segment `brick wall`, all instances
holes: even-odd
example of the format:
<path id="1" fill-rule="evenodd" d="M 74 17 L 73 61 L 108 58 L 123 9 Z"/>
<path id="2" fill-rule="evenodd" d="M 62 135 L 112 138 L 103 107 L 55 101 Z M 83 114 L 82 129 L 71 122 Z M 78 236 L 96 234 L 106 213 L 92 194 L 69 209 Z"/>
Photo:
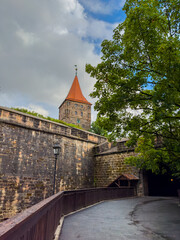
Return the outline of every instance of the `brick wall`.
<path id="1" fill-rule="evenodd" d="M 94 181 L 94 173 L 93 148 L 95 145 L 105 141 L 105 138 L 99 136 L 88 132 L 73 128 L 18 112 L 7 108 L 0 107 L 0 208 L 1 206 L 0 217 L 1 220 L 8 218 L 28 207 L 51 195 L 53 188 L 53 184 L 54 164 L 55 160 L 53 152 L 53 146 L 57 141 L 61 147 L 57 162 L 56 188 L 56 192 L 61 190 L 68 189 L 86 188 L 93 187 Z"/>

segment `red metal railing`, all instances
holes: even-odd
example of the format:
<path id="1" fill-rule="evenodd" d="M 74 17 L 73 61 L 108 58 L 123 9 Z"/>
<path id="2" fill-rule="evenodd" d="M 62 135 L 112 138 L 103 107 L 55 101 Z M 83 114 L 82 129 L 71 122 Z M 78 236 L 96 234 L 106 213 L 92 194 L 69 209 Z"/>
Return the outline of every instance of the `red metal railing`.
<path id="1" fill-rule="evenodd" d="M 94 189 L 79 190 L 60 192 L 48 198 L 20 213 L 10 219 L 0 223 L 0 240 L 52 240 L 56 229 L 62 216 L 80 209 L 86 207 L 104 200 L 107 200 L 125 197 L 130 197 L 134 196 L 134 188 L 98 188 Z"/>

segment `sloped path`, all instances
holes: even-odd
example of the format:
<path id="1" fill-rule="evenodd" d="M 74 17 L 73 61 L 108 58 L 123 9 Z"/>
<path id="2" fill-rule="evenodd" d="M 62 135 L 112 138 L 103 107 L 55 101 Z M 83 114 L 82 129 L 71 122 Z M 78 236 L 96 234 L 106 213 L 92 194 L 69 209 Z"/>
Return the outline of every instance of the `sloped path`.
<path id="1" fill-rule="evenodd" d="M 145 197 L 143 198 L 131 198 L 104 202 L 71 215 L 65 217 L 59 240 L 134 240 L 180 240 L 180 207 L 178 207 L 178 199 L 174 198 L 156 197 Z"/>

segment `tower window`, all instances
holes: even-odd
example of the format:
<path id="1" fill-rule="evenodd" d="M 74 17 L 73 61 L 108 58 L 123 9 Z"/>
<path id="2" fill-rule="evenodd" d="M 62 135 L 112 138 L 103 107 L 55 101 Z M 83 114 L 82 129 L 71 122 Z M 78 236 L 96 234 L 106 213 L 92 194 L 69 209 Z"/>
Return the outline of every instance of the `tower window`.
<path id="1" fill-rule="evenodd" d="M 77 119 L 77 123 L 80 123 L 80 119 Z"/>
<path id="2" fill-rule="evenodd" d="M 77 111 L 75 111 L 75 115 L 77 115 Z"/>
<path id="3" fill-rule="evenodd" d="M 83 112 L 81 112 L 81 116 L 83 116 Z"/>
<path id="4" fill-rule="evenodd" d="M 70 110 L 66 109 L 65 110 L 65 114 L 69 114 L 70 112 Z"/>

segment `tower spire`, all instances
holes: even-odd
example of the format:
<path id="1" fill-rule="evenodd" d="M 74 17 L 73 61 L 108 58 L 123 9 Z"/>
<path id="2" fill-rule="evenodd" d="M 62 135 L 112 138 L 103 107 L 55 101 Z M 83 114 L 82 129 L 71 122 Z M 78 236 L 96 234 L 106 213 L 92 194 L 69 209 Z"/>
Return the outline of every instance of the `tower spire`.
<path id="1" fill-rule="evenodd" d="M 63 103 L 60 105 L 59 110 L 59 119 L 64 121 L 68 123 L 78 124 L 79 125 L 83 128 L 87 130 L 90 129 L 91 121 L 91 103 L 87 101 L 87 99 L 83 96 L 78 79 L 77 74 L 77 65 L 74 65 L 75 69 L 75 75 L 74 80 L 67 96 Z"/>
<path id="2" fill-rule="evenodd" d="M 77 75 L 76 75 L 73 82 L 69 92 L 66 98 L 66 100 L 70 100 L 72 101 L 84 103 L 92 105 L 90 104 L 92 103 L 89 103 L 83 95 L 80 87 Z"/>
<path id="3" fill-rule="evenodd" d="M 78 71 L 77 65 L 73 65 L 75 66 L 75 76 L 77 76 L 77 69 Z"/>

